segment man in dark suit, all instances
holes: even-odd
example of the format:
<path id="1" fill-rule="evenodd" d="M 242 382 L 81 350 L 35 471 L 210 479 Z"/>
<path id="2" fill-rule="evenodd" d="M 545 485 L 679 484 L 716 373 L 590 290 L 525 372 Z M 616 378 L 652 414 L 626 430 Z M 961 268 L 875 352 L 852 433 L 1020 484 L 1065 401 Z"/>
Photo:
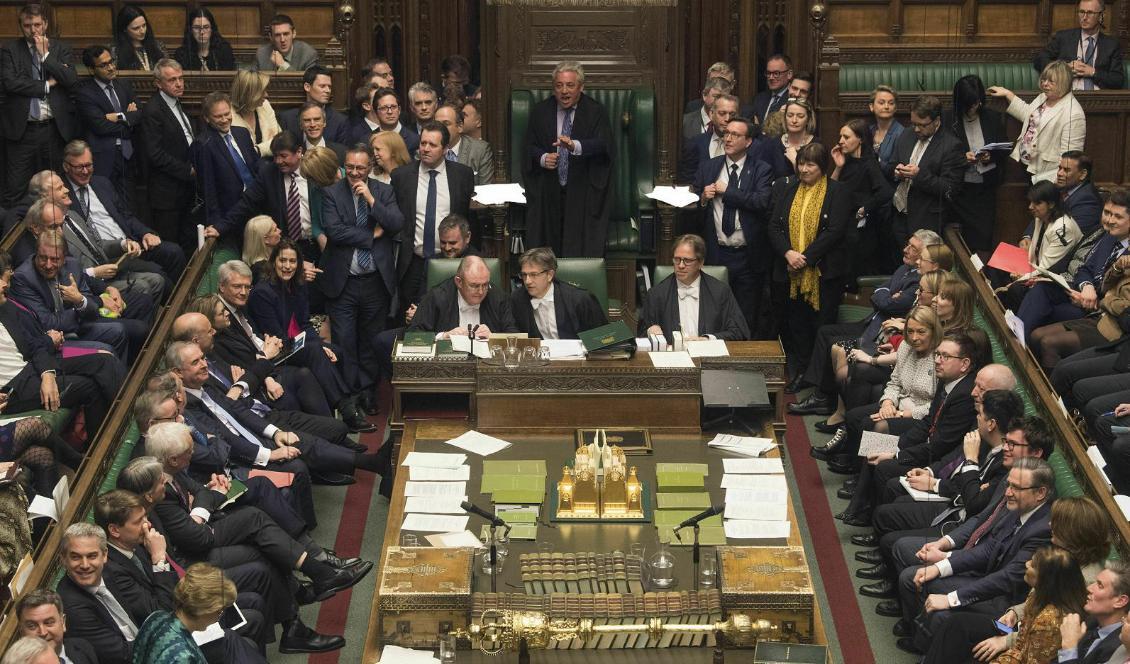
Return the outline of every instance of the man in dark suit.
<path id="1" fill-rule="evenodd" d="M 712 77 L 707 79 L 703 89 L 701 103 L 696 109 L 685 112 L 683 116 L 681 136 L 684 143 L 691 141 L 702 134 L 707 133 L 712 129 L 710 111 L 716 98 L 722 95 L 731 94 L 733 84 L 727 79 L 719 77 Z"/>
<path id="2" fill-rule="evenodd" d="M 320 280 L 335 342 L 342 349 L 345 380 L 355 395 L 376 385 L 364 367 L 376 367 L 377 337 L 383 329 L 397 287 L 394 240 L 405 224 L 404 216 L 398 207 L 392 187 L 369 178 L 372 157 L 367 146 L 357 146 L 348 150 L 345 163 L 346 177 L 324 192 L 324 228 L 328 240 L 320 265 L 323 272 Z"/>
<path id="3" fill-rule="evenodd" d="M 98 664 L 98 659 L 90 643 L 79 637 L 65 637 L 66 623 L 62 598 L 54 591 L 43 588 L 28 591 L 16 603 L 15 612 L 19 631 L 22 636 L 33 636 L 41 638 L 51 644 L 60 662 L 71 664 Z"/>
<path id="4" fill-rule="evenodd" d="M 1104 568 L 1088 587 L 1088 596 L 1084 607 L 1087 617 L 1087 621 L 1077 614 L 1070 614 L 1064 618 L 1061 628 L 1061 644 L 1057 661 L 1066 664 L 1100 664 L 1108 661 L 1120 644 L 1120 633 L 1130 602 L 1130 568 L 1121 560 L 1107 560 Z"/>
<path id="5" fill-rule="evenodd" d="M 772 168 L 763 161 L 751 158 L 749 151 L 757 128 L 746 118 L 735 118 L 728 123 L 723 139 L 725 154 L 700 164 L 694 180 L 693 190 L 700 194 L 700 203 L 706 210 L 703 232 L 707 250 L 706 265 L 724 265 L 728 271 L 730 289 L 737 297 L 739 305 L 751 331 L 759 328 L 762 299 L 766 284 L 765 277 L 772 260 L 767 231 L 767 222 L 772 184 Z"/>
<path id="6" fill-rule="evenodd" d="M 553 75 L 554 95 L 534 105 L 530 115 L 524 145 L 514 149 L 525 150 L 522 168 L 528 200 L 526 219 L 526 247 L 550 246 L 559 257 L 604 257 L 611 196 L 609 191 L 614 148 L 611 129 L 606 109 L 597 101 L 584 93 L 584 70 L 575 60 L 558 63 Z"/>
<path id="7" fill-rule="evenodd" d="M 514 290 L 510 296 L 510 306 L 518 329 L 532 337 L 544 339 L 577 339 L 579 333 L 607 324 L 607 317 L 593 293 L 556 279 L 557 259 L 548 247 L 537 247 L 526 251 L 519 259 L 519 272 L 524 288 Z"/>
<path id="8" fill-rule="evenodd" d="M 197 244 L 196 231 L 192 221 L 194 212 L 197 208 L 196 171 L 191 156 L 191 149 L 195 136 L 195 125 L 180 102 L 184 92 L 184 81 L 182 67 L 172 59 L 161 59 L 154 67 L 155 81 L 158 92 L 149 99 L 142 112 L 142 134 L 147 167 L 149 202 L 157 235 L 167 241 L 175 241 L 180 244 L 186 256 L 194 252 Z"/>
<path id="9" fill-rule="evenodd" d="M 111 181 L 125 201 L 132 201 L 134 183 L 139 160 L 132 159 L 140 146 L 134 142 L 140 135 L 141 111 L 136 101 L 131 82 L 118 78 L 116 64 L 108 48 L 97 44 L 83 50 L 83 62 L 94 77 L 80 82 L 75 91 L 76 105 L 84 126 L 86 141 L 91 147 L 95 174 Z"/>
<path id="10" fill-rule="evenodd" d="M 1056 183 L 1063 193 L 1063 203 L 1065 210 L 1076 222 L 1085 237 L 1100 227 L 1103 207 L 1103 201 L 1091 180 L 1092 159 L 1081 151 L 1069 151 L 1062 154 L 1057 172 Z"/>
<path id="11" fill-rule="evenodd" d="M 232 113 L 229 95 L 222 92 L 211 92 L 202 101 L 202 114 L 208 125 L 197 138 L 192 150 L 199 181 L 202 186 L 207 225 L 216 225 L 239 200 L 245 189 L 254 182 L 259 158 L 249 131 L 245 128 L 232 125 Z"/>
<path id="12" fill-rule="evenodd" d="M 753 101 L 753 113 L 759 125 L 764 125 L 766 117 L 771 113 L 780 109 L 788 99 L 788 89 L 794 75 L 791 59 L 786 55 L 779 53 L 773 55 L 767 60 L 765 73 L 767 89 L 758 92 Z"/>
<path id="13" fill-rule="evenodd" d="M 461 109 L 451 105 L 445 104 L 435 111 L 435 119 L 447 128 L 451 137 L 451 143 L 446 147 L 445 158 L 470 167 L 474 175 L 476 185 L 492 184 L 494 172 L 493 152 L 489 143 L 463 134 L 464 117 Z"/>
<path id="14" fill-rule="evenodd" d="M 326 134 L 326 110 L 322 105 L 315 102 L 306 102 L 298 110 L 298 120 L 301 130 L 301 143 L 304 151 L 308 151 L 315 147 L 326 147 L 334 152 L 339 164 L 344 164 L 346 150 L 346 146 L 341 143 L 335 142 L 329 139 Z"/>
<path id="15" fill-rule="evenodd" d="M 706 130 L 683 144 L 677 168 L 677 181 L 681 183 L 692 184 L 702 164 L 725 155 L 724 135 L 731 120 L 738 117 L 739 101 L 737 97 L 727 94 L 721 94 L 714 99 L 710 112 L 710 123 Z"/>
<path id="16" fill-rule="evenodd" d="M 331 72 L 326 68 L 316 65 L 306 69 L 303 76 L 303 88 L 306 94 L 306 102 L 317 104 L 324 109 L 325 121 L 325 140 L 344 144 L 348 138 L 347 117 L 332 107 L 333 83 Z M 278 114 L 280 127 L 298 137 L 303 132 L 299 120 L 301 109 L 293 108 Z"/>
<path id="17" fill-rule="evenodd" d="M 914 231 L 924 228 L 940 233 L 951 200 L 960 194 L 966 161 L 958 139 L 948 131 L 939 131 L 943 107 L 937 97 L 927 95 L 918 98 L 911 110 L 911 122 L 914 132 L 903 132 L 896 143 L 892 157 L 885 170 L 888 177 L 896 186 L 893 202 L 895 213 L 893 226 L 897 242 L 903 245 Z"/>
<path id="18" fill-rule="evenodd" d="M 66 42 L 47 38 L 48 23 L 44 5 L 28 4 L 19 11 L 19 22 L 22 36 L 4 45 L 0 52 L 0 83 L 5 92 L 1 128 L 6 142 L 6 159 L 7 181 L 5 200 L 9 208 L 23 196 L 32 173 L 45 169 L 60 170 L 62 146 L 77 135 L 78 127 L 71 96 L 78 81 L 70 46 Z"/>
<path id="19" fill-rule="evenodd" d="M 437 255 L 439 246 L 438 227 L 441 220 L 454 213 L 466 218 L 470 216 L 470 202 L 475 188 L 474 173 L 471 168 L 445 158 L 445 153 L 451 139 L 445 125 L 431 120 L 423 126 L 418 152 L 419 158 L 392 171 L 391 182 L 397 204 L 405 222 L 401 235 L 397 265 L 397 275 L 402 298 L 401 309 L 405 311 L 410 303 L 406 298 L 411 294 L 419 292 L 424 278 L 424 265 L 426 260 Z"/>
<path id="20" fill-rule="evenodd" d="M 491 286 L 489 269 L 479 256 L 467 256 L 461 260 L 456 276 L 430 290 L 420 303 L 408 327 L 409 331 L 421 330 L 436 333 L 437 338 L 449 339 L 453 336 L 470 335 L 480 339 L 487 339 L 492 332 L 518 332 L 512 315 L 509 302 L 505 295 L 494 291 Z"/>
<path id="21" fill-rule="evenodd" d="M 415 130 L 401 123 L 401 108 L 398 94 L 392 88 L 359 88 L 356 94 L 359 106 L 363 114 L 347 129 L 348 143 L 352 145 L 358 142 L 368 144 L 370 136 L 374 133 L 384 131 L 396 131 L 404 141 L 409 155 L 414 156 L 419 145 L 420 136 Z"/>
<path id="22" fill-rule="evenodd" d="M 1105 0 L 1080 0 L 1076 10 L 1080 27 L 1057 31 L 1046 46 L 1033 58 L 1033 65 L 1039 73 L 1052 61 L 1066 61 L 1071 65 L 1074 76 L 1072 90 L 1117 89 L 1125 86 L 1123 58 L 1118 38 L 1102 34 L 1103 18 L 1105 11 Z"/>
<path id="23" fill-rule="evenodd" d="M 670 345 L 673 341 L 673 331 L 681 331 L 684 341 L 708 338 L 728 340 L 748 340 L 751 332 L 728 285 L 701 271 L 706 253 L 705 242 L 698 235 L 683 235 L 674 240 L 673 274 L 654 286 L 647 294 L 638 326 L 639 335 L 663 334 Z"/>

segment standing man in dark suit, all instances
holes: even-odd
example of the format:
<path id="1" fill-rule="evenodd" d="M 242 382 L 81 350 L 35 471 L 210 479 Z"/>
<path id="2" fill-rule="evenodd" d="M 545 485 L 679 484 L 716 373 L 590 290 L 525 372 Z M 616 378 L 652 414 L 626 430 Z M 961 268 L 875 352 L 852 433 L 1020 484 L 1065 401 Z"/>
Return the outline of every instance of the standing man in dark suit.
<path id="1" fill-rule="evenodd" d="M 701 271 L 706 253 L 705 241 L 697 235 L 684 235 L 674 239 L 673 274 L 654 286 L 647 294 L 638 326 L 640 335 L 663 334 L 671 344 L 674 331 L 681 331 L 684 341 L 709 338 L 728 340 L 748 340 L 750 335 L 749 328 L 728 285 Z"/>
<path id="2" fill-rule="evenodd" d="M 473 336 L 479 339 L 487 339 L 492 332 L 517 332 L 507 296 L 492 289 L 489 269 L 479 256 L 466 256 L 461 261 L 455 277 L 429 290 L 419 305 L 408 327 L 409 331 L 421 330 L 436 333 L 437 339 L 449 339 L 453 336 Z"/>
<path id="3" fill-rule="evenodd" d="M 134 142 L 140 135 L 141 111 L 137 104 L 131 84 L 128 80 L 118 78 L 116 64 L 108 48 L 99 44 L 87 48 L 83 53 L 83 62 L 93 74 L 93 78 L 82 81 L 76 88 L 75 97 L 78 111 L 86 131 L 86 140 L 92 151 L 95 175 L 109 179 L 126 201 L 132 201 L 134 184 L 139 160 L 132 159 L 140 146 Z"/>
<path id="4" fill-rule="evenodd" d="M 539 339 L 576 339 L 580 333 L 607 324 L 607 318 L 595 296 L 586 290 L 556 279 L 557 261 L 550 248 L 538 247 L 526 251 L 519 259 L 520 275 L 524 288 L 514 290 L 510 296 L 510 307 L 519 330 Z"/>
<path id="5" fill-rule="evenodd" d="M 196 184 L 196 172 L 190 152 L 195 136 L 195 126 L 180 101 L 185 91 L 182 67 L 174 60 L 166 58 L 159 60 L 153 69 L 158 92 L 149 99 L 142 112 L 142 131 L 147 165 L 149 202 L 157 235 L 164 240 L 179 242 L 187 257 L 194 252 L 197 244 L 195 228 L 192 221 L 197 199 Z"/>
<path id="6" fill-rule="evenodd" d="M 914 132 L 904 132 L 898 139 L 886 173 L 896 186 L 893 202 L 896 216 L 893 225 L 896 243 L 903 246 L 914 231 L 924 228 L 940 233 L 952 200 L 960 193 L 966 161 L 958 139 L 949 132 L 939 131 L 943 106 L 937 97 L 927 95 L 918 98 L 911 110 L 911 122 Z"/>
<path id="7" fill-rule="evenodd" d="M 550 246 L 561 257 L 604 257 L 611 197 L 609 192 L 613 154 L 612 132 L 605 107 L 584 93 L 585 69 L 576 61 L 564 61 L 557 65 L 553 74 L 554 96 L 536 104 L 530 113 L 525 142 L 526 153 L 522 169 L 529 201 L 526 215 L 527 247 Z"/>
<path id="8" fill-rule="evenodd" d="M 439 122 L 431 121 L 424 125 L 418 150 L 419 158 L 396 169 L 391 176 L 391 183 L 399 210 L 405 221 L 405 229 L 402 233 L 397 261 L 397 275 L 402 295 L 401 310 L 405 310 L 410 303 L 405 298 L 422 290 L 425 261 L 437 255 L 439 247 L 438 227 L 441 220 L 453 213 L 466 218 L 470 217 L 470 201 L 475 188 L 474 173 L 470 167 L 445 159 L 445 155 L 450 139 L 447 128 Z"/>
<path id="9" fill-rule="evenodd" d="M 66 621 L 62 598 L 52 590 L 41 588 L 32 590 L 22 596 L 16 604 L 15 613 L 18 623 L 18 628 L 22 636 L 33 636 L 41 638 L 51 644 L 60 662 L 71 664 L 98 664 L 98 659 L 90 643 L 79 637 L 65 637 L 66 629 Z"/>
<path id="10" fill-rule="evenodd" d="M 332 108 L 333 83 L 330 71 L 322 66 L 314 65 L 305 70 L 303 77 L 303 88 L 306 94 L 306 101 L 320 105 L 324 111 L 326 124 L 324 134 L 327 141 L 343 143 L 348 139 L 347 117 Z M 282 112 L 277 118 L 282 129 L 291 131 L 296 136 L 301 134 L 299 119 L 300 109 L 295 108 Z"/>
<path id="11" fill-rule="evenodd" d="M 772 186 L 772 169 L 765 161 L 749 158 L 749 150 L 756 130 L 752 122 L 740 117 L 729 121 L 723 137 L 725 155 L 700 163 L 692 189 L 700 194 L 700 203 L 707 211 L 703 231 L 707 251 L 706 264 L 726 266 L 728 273 L 730 290 L 738 296 L 738 302 L 750 330 L 758 330 L 766 274 L 772 261 L 767 229 L 767 217 Z"/>
<path id="12" fill-rule="evenodd" d="M 767 89 L 756 94 L 753 101 L 753 113 L 759 125 L 764 125 L 766 117 L 771 113 L 781 108 L 788 99 L 788 90 L 794 74 L 791 59 L 786 55 L 779 53 L 770 56 L 767 62 L 765 73 Z"/>
<path id="13" fill-rule="evenodd" d="M 710 111 L 717 97 L 731 93 L 732 83 L 726 78 L 714 77 L 707 80 L 702 93 L 702 103 L 694 110 L 684 113 L 682 121 L 682 138 L 684 143 L 690 142 L 702 134 L 707 133 L 712 130 Z"/>
<path id="14" fill-rule="evenodd" d="M 47 37 L 48 24 L 44 5 L 28 4 L 19 11 L 19 21 L 22 37 L 7 43 L 0 50 L 0 83 L 5 93 L 1 128 L 6 142 L 7 181 L 5 201 L 10 208 L 23 196 L 32 173 L 45 169 L 60 171 L 62 146 L 74 137 L 78 128 L 71 96 L 78 79 L 70 46 L 64 42 Z"/>
<path id="15" fill-rule="evenodd" d="M 419 145 L 420 135 L 413 129 L 401 124 L 401 107 L 398 94 L 391 88 L 386 87 L 366 91 L 367 100 L 361 99 L 360 107 L 364 114 L 349 129 L 349 143 L 361 142 L 368 144 L 369 137 L 373 132 L 388 131 L 396 131 L 404 141 L 410 156 L 414 155 Z"/>
<path id="16" fill-rule="evenodd" d="M 298 110 L 298 119 L 301 129 L 301 133 L 295 136 L 301 136 L 301 143 L 304 150 L 308 151 L 315 147 L 326 147 L 332 150 L 337 158 L 339 165 L 344 164 L 346 146 L 328 139 L 326 133 L 326 110 L 319 103 L 307 101 Z M 289 128 L 283 130 L 290 132 Z"/>
<path id="17" fill-rule="evenodd" d="M 490 184 L 493 180 L 494 170 L 494 161 L 493 152 L 489 143 L 463 134 L 464 119 L 462 110 L 453 105 L 445 104 L 436 110 L 434 118 L 448 129 L 451 140 L 445 151 L 445 159 L 469 166 L 473 170 L 476 185 Z"/>
<path id="18" fill-rule="evenodd" d="M 701 164 L 720 157 L 725 153 L 723 137 L 730 121 L 738 116 L 739 99 L 726 93 L 715 97 L 709 113 L 711 120 L 705 131 L 683 144 L 677 167 L 677 181 L 681 183 L 692 184 Z"/>
<path id="19" fill-rule="evenodd" d="M 367 369 L 376 369 L 377 339 L 390 313 L 397 286 L 394 239 L 405 225 L 405 218 L 396 204 L 396 198 L 391 187 L 370 178 L 372 156 L 367 145 L 357 145 L 347 152 L 345 161 L 346 177 L 324 192 L 324 228 L 328 241 L 319 266 L 323 271 L 320 283 L 327 299 L 326 310 L 330 316 L 333 339 L 341 349 L 345 381 L 355 394 L 374 386 L 374 380 Z"/>
<path id="20" fill-rule="evenodd" d="M 1123 58 L 1118 38 L 1102 34 L 1106 0 L 1082 0 L 1078 3 L 1077 14 L 1080 27 L 1057 31 L 1047 45 L 1033 58 L 1033 65 L 1039 73 L 1052 61 L 1064 61 L 1070 64 L 1074 75 L 1072 90 L 1119 89 L 1125 86 Z"/>
<path id="21" fill-rule="evenodd" d="M 224 92 L 211 92 L 202 101 L 202 114 L 208 125 L 197 138 L 193 146 L 193 158 L 202 188 L 208 225 L 216 225 L 239 200 L 245 189 L 253 183 L 259 160 L 250 133 L 246 128 L 233 126 L 230 97 Z"/>

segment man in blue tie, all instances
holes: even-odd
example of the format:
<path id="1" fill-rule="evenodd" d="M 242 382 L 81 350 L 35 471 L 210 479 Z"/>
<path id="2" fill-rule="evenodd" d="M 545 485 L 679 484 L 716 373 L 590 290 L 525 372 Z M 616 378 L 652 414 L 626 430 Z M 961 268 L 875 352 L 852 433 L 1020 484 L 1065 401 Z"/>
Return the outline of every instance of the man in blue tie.
<path id="1" fill-rule="evenodd" d="M 135 143 L 135 136 L 140 134 L 141 111 L 130 82 L 117 76 L 116 62 L 107 46 L 95 45 L 85 49 L 82 56 L 83 62 L 94 76 L 81 82 L 75 90 L 76 107 L 85 127 L 85 137 L 92 150 L 95 175 L 109 179 L 126 202 L 133 202 L 134 184 L 139 159 L 134 159 L 138 147 Z"/>
<path id="2" fill-rule="evenodd" d="M 214 225 L 223 219 L 226 212 L 238 202 L 245 188 L 253 182 L 259 158 L 249 131 L 245 128 L 233 126 L 230 98 L 226 93 L 215 92 L 207 94 L 202 103 L 202 115 L 208 126 L 195 141 L 193 154 L 205 204 L 207 225 Z"/>
<path id="3" fill-rule="evenodd" d="M 1080 0 L 1076 11 L 1079 27 L 1060 30 L 1055 33 L 1045 47 L 1033 58 L 1033 64 L 1037 71 L 1042 71 L 1049 62 L 1060 60 L 1070 63 L 1074 75 L 1072 90 L 1119 89 L 1125 87 L 1125 74 L 1123 68 L 1123 56 L 1118 38 L 1101 33 L 1106 6 L 1105 0 Z"/>

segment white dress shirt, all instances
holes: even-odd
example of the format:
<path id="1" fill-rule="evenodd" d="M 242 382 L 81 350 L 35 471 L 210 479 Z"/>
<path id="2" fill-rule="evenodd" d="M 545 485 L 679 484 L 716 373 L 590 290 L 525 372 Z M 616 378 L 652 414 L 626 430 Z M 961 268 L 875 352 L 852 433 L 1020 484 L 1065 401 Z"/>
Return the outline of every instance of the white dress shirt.
<path id="1" fill-rule="evenodd" d="M 699 337 L 699 319 L 701 274 L 689 286 L 677 281 L 677 293 L 680 316 L 680 327 L 683 337 Z"/>
<path id="2" fill-rule="evenodd" d="M 191 144 L 194 139 L 189 128 L 191 124 L 186 115 L 183 114 L 183 106 L 178 106 L 180 100 L 167 94 L 163 90 L 159 94 L 168 106 L 176 119 L 182 133 L 185 137 L 187 142 Z M 185 122 L 189 122 L 187 127 Z"/>
<path id="3" fill-rule="evenodd" d="M 89 186 L 82 186 L 70 180 L 74 195 L 75 202 L 82 203 L 81 190 L 85 188 L 86 192 L 87 214 L 87 220 L 98 234 L 101 239 L 106 240 L 112 239 L 120 241 L 123 250 L 125 250 L 125 242 L 126 236 L 123 230 L 112 217 L 107 209 L 100 200 L 93 188 Z"/>
<path id="4" fill-rule="evenodd" d="M 717 194 L 712 201 L 713 217 L 717 241 L 721 246 L 736 247 L 741 247 L 746 245 L 739 217 L 741 211 L 735 209 L 735 231 L 727 237 L 722 229 L 724 205 L 722 194 Z M 739 159 L 735 162 L 729 158 L 725 159 L 724 166 L 716 181 L 727 185 L 727 190 L 730 185 L 730 170 L 735 163 L 738 167 L 739 180 L 743 171 L 746 160 L 746 154 Z M 737 182 L 732 185 L 737 188 Z"/>
<path id="5" fill-rule="evenodd" d="M 194 389 L 185 386 L 185 392 L 199 399 L 210 412 L 234 435 L 244 439 L 244 437 L 226 418 L 215 412 L 208 406 L 208 402 L 212 401 L 211 397 L 205 395 L 203 389 L 198 388 Z M 266 466 L 270 461 L 271 450 L 264 446 L 262 442 L 254 437 L 254 433 L 250 432 L 254 441 L 260 446 L 254 461 L 255 466 Z M 272 439 L 279 430 L 275 425 L 269 423 L 261 433 L 262 436 Z M 202 510 L 204 515 L 193 510 L 189 515 L 196 516 L 203 516 L 208 513 Z M 229 412 L 228 416 L 234 419 L 234 415 Z M 215 404 L 219 408 L 224 408 L 219 404 Z M 205 521 L 209 520 L 205 515 Z"/>
<path id="6" fill-rule="evenodd" d="M 433 245 L 437 250 L 440 246 L 439 235 L 439 226 L 441 221 L 451 213 L 451 200 L 446 171 L 446 159 L 441 159 L 440 163 L 433 169 L 429 169 L 422 162 L 419 166 L 416 197 L 416 207 L 414 241 L 413 249 L 416 256 L 423 257 L 424 229 L 428 190 L 430 179 L 429 170 L 437 170 L 436 183 L 437 190 Z"/>
<path id="7" fill-rule="evenodd" d="M 711 138 L 709 144 L 709 155 L 711 158 L 715 158 L 724 154 L 724 150 L 723 139 L 716 132 L 711 134 Z"/>
<path id="8" fill-rule="evenodd" d="M 555 287 L 551 281 L 547 292 L 540 298 L 531 298 L 530 304 L 533 311 L 535 321 L 543 339 L 559 339 L 554 300 Z"/>
<path id="9" fill-rule="evenodd" d="M 28 363 L 19 352 L 14 340 L 4 325 L 0 325 L 0 386 L 6 385 L 21 372 Z"/>
<path id="10" fill-rule="evenodd" d="M 459 311 L 459 322 L 461 327 L 473 326 L 480 325 L 480 305 L 471 305 L 464 300 L 461 294 L 457 290 L 457 303 Z"/>

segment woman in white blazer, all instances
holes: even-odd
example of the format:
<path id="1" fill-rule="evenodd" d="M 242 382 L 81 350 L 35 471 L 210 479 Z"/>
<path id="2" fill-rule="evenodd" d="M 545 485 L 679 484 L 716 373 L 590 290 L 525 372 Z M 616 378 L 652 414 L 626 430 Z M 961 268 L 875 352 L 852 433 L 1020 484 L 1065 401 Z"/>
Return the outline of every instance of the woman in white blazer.
<path id="1" fill-rule="evenodd" d="M 1055 180 L 1061 154 L 1070 150 L 1083 150 L 1086 136 L 1086 122 L 1085 113 L 1071 91 L 1072 73 L 1070 65 L 1062 61 L 1053 61 L 1046 66 L 1040 75 L 1039 86 L 1042 92 L 1029 105 L 1008 89 L 997 86 L 989 88 L 988 93 L 994 97 L 1005 97 L 1008 101 L 1007 113 L 1024 124 L 1011 155 L 1013 159 L 1023 164 L 1032 176 L 1032 182 Z"/>
<path id="2" fill-rule="evenodd" d="M 274 111 L 267 97 L 267 89 L 270 78 L 267 73 L 239 70 L 233 80 L 231 88 L 232 125 L 247 128 L 251 134 L 256 149 L 261 157 L 271 157 L 270 143 L 282 131 Z"/>

